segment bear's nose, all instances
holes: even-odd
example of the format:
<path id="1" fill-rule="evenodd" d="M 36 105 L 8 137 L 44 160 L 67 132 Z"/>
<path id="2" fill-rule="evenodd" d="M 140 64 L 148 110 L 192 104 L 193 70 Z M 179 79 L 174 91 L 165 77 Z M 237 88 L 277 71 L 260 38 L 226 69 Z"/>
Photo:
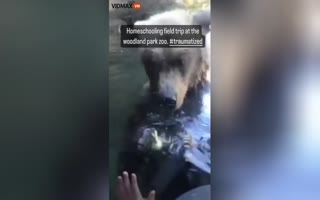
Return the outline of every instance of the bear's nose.
<path id="1" fill-rule="evenodd" d="M 176 99 L 174 98 L 165 97 L 164 99 L 164 103 L 170 105 L 175 105 L 176 103 Z"/>
<path id="2" fill-rule="evenodd" d="M 159 96 L 160 103 L 164 105 L 173 106 L 177 105 L 176 104 L 176 99 L 173 97 L 167 97 L 161 96 L 160 98 Z"/>

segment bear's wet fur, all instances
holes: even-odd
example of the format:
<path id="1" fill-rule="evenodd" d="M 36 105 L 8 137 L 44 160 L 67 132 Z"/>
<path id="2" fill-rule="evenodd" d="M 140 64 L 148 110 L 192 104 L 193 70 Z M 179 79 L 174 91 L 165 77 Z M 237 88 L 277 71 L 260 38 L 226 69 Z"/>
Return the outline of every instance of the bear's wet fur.
<path id="1" fill-rule="evenodd" d="M 193 119 L 201 113 L 202 103 L 202 95 L 205 88 L 200 88 L 200 86 L 196 90 L 188 92 L 186 100 L 183 106 L 178 110 L 174 110 L 169 106 L 161 105 L 150 96 L 144 98 L 142 102 L 138 104 L 128 120 L 127 132 L 125 140 L 125 147 L 119 157 L 119 175 L 122 171 L 126 171 L 137 174 L 140 187 L 143 194 L 147 195 L 150 190 L 156 190 L 157 199 L 173 200 L 183 193 L 201 185 L 210 184 L 209 175 L 200 171 L 189 171 L 192 167 L 191 163 L 186 162 L 182 154 L 175 155 L 163 154 L 162 151 L 141 151 L 138 149 L 137 140 L 140 136 L 141 131 L 139 130 L 149 127 L 153 127 L 161 132 L 163 131 L 176 133 L 184 131 L 184 125 L 175 120 L 177 118 L 188 118 Z M 150 113 L 152 116 L 153 114 L 158 115 L 154 118 L 150 117 Z M 157 122 L 164 122 L 161 124 L 157 124 Z"/>

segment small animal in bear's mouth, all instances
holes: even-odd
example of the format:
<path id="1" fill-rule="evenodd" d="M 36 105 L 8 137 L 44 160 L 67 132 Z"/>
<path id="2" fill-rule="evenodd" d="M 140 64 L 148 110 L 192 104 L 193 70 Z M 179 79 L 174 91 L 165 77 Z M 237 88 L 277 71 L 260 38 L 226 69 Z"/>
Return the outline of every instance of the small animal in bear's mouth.
<path id="1" fill-rule="evenodd" d="M 142 102 L 138 104 L 133 114 L 129 119 L 128 135 L 126 140 L 128 143 L 127 147 L 121 156 L 120 167 L 120 171 L 125 170 L 137 174 L 140 178 L 142 190 L 156 189 L 159 194 L 165 199 L 168 195 L 178 195 L 200 185 L 206 184 L 210 184 L 210 150 L 207 137 L 203 138 L 197 136 L 188 137 L 193 134 L 205 134 L 210 137 L 210 132 L 205 128 L 198 128 L 204 126 L 209 126 L 210 124 L 203 125 L 204 121 L 202 113 L 203 106 L 203 96 L 209 93 L 207 89 L 196 90 L 199 92 L 188 92 L 187 96 L 182 107 L 177 110 L 165 104 L 160 104 L 150 96 L 144 97 Z M 180 191 L 170 191 L 168 184 L 181 184 L 183 182 L 184 188 Z M 157 180 L 167 173 L 171 173 L 173 177 L 167 180 Z M 193 149 L 197 149 L 196 156 L 193 152 Z M 186 150 L 188 152 L 185 157 Z"/>

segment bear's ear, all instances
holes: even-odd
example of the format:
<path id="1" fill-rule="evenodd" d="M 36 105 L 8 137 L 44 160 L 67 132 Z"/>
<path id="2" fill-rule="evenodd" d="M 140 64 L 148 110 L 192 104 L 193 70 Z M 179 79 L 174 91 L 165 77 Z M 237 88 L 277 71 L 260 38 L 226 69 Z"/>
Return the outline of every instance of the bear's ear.
<path id="1" fill-rule="evenodd" d="M 202 34 L 205 35 L 209 30 L 210 32 L 211 26 L 211 13 L 210 9 L 206 9 L 198 12 L 194 14 L 193 15 L 193 23 L 196 25 L 201 25 L 202 29 Z"/>

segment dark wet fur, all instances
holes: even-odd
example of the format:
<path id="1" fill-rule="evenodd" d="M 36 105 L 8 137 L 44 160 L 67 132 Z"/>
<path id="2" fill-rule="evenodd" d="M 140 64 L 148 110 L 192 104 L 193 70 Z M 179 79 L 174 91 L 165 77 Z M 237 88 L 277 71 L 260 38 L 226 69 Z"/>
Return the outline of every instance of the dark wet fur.
<path id="1" fill-rule="evenodd" d="M 145 127 L 153 127 L 157 129 L 173 135 L 184 130 L 183 124 L 175 119 L 180 118 L 188 118 L 192 119 L 201 113 L 202 101 L 201 97 L 207 86 L 200 85 L 195 89 L 189 91 L 181 109 L 175 111 L 171 106 L 163 105 L 159 104 L 157 100 L 151 95 L 144 99 L 141 103 L 137 105 L 133 114 L 129 117 L 127 130 L 126 147 L 119 156 L 120 162 L 119 173 L 125 170 L 131 173 L 136 173 L 138 176 L 138 181 L 141 187 L 142 192 L 146 195 L 151 190 L 155 189 L 157 192 L 157 199 L 169 200 L 174 199 L 183 193 L 191 189 L 200 185 L 209 184 L 209 176 L 199 171 L 190 171 L 191 165 L 185 161 L 182 155 L 171 155 L 153 151 L 142 152 L 138 150 L 136 140 L 139 129 Z"/>

